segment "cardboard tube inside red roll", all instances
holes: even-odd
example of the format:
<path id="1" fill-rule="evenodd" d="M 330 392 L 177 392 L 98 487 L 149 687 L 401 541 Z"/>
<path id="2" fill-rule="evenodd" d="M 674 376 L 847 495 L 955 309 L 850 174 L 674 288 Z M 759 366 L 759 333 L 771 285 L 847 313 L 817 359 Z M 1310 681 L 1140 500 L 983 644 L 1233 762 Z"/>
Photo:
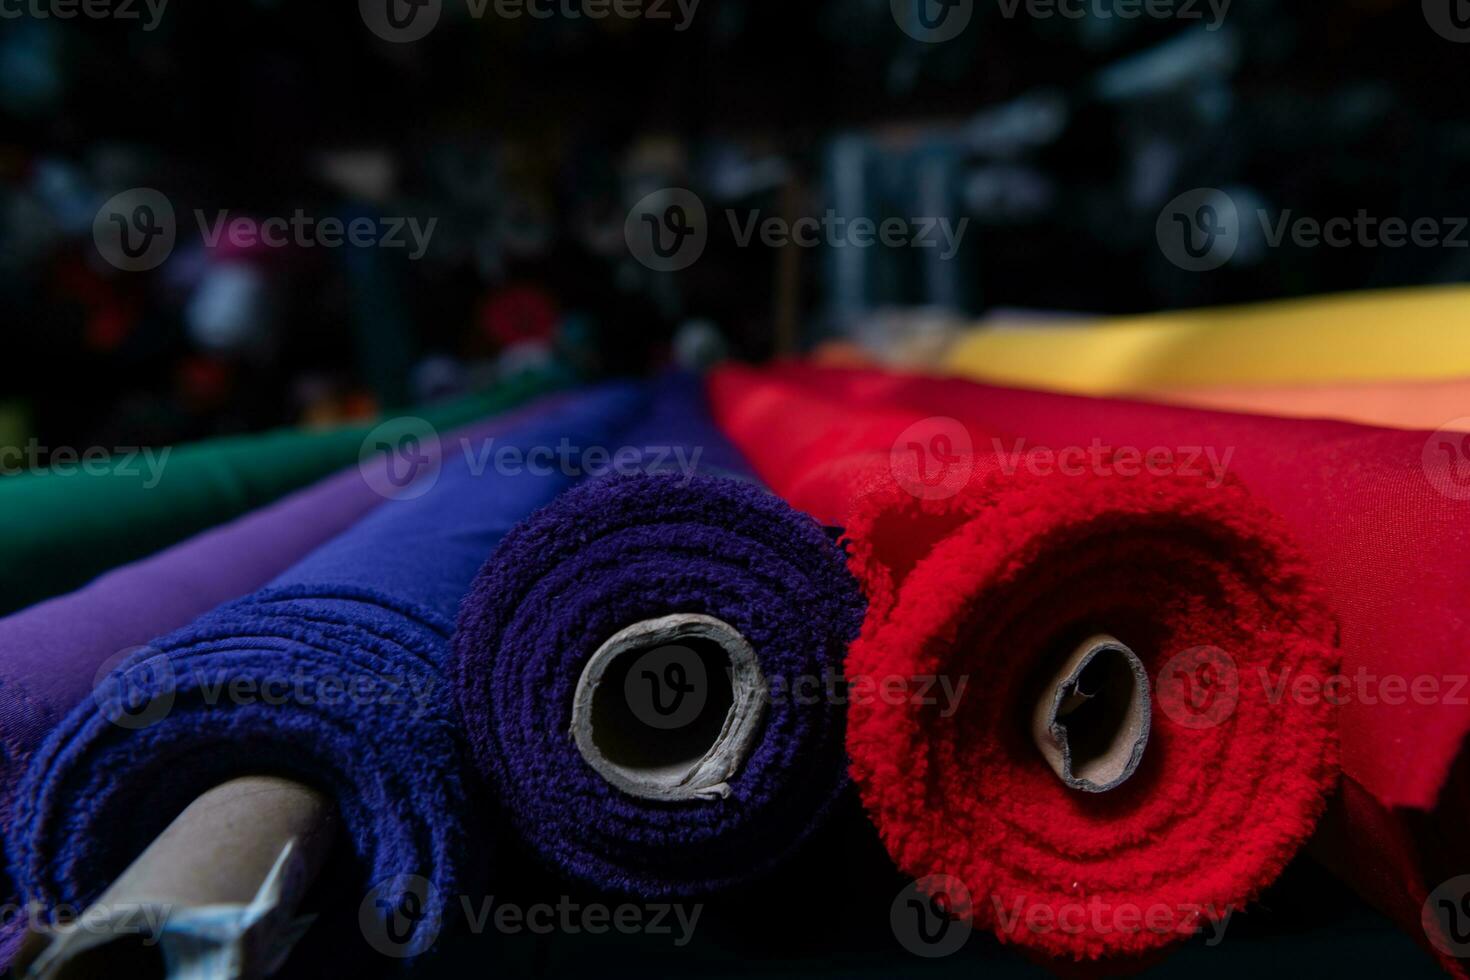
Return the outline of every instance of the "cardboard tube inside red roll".
<path id="1" fill-rule="evenodd" d="M 1032 737 L 1041 755 L 1066 786 L 1082 792 L 1103 793 L 1119 787 L 1138 770 L 1149 738 L 1151 701 L 1150 684 L 1146 668 L 1134 652 L 1110 635 L 1095 635 L 1085 640 L 1069 653 L 1041 688 L 1032 711 Z"/>
<path id="2" fill-rule="evenodd" d="M 1463 419 L 1451 418 L 1417 433 L 1328 421 L 1251 415 L 1006 388 L 957 380 L 861 370 L 822 370 L 792 364 L 773 369 L 767 375 L 843 405 L 884 406 L 920 417 L 950 417 L 973 433 L 976 443 L 1022 465 L 1074 466 L 1080 449 L 1084 468 L 1158 468 L 1203 473 L 1212 485 L 1236 478 L 1280 518 L 1305 554 L 1339 624 L 1343 664 L 1323 688 L 1272 669 L 1266 679 L 1289 700 L 1333 700 L 1338 706 L 1344 786 L 1329 814 L 1329 829 L 1314 851 L 1331 870 L 1387 914 L 1455 976 L 1470 977 L 1470 944 L 1455 941 L 1446 922 L 1426 928 L 1425 903 L 1458 890 L 1470 864 L 1459 841 L 1470 814 L 1464 746 L 1470 731 L 1464 652 L 1470 644 L 1470 559 L 1470 440 Z"/>
<path id="3" fill-rule="evenodd" d="M 1277 876 L 1310 835 L 1337 777 L 1333 705 L 1272 698 L 1253 679 L 1261 669 L 1321 680 L 1336 670 L 1333 625 L 1307 567 L 1280 522 L 1241 485 L 1182 474 L 1086 472 L 1068 477 L 982 450 L 985 433 L 954 418 L 824 398 L 755 371 L 722 368 L 709 383 L 717 419 L 770 486 L 800 508 L 843 528 L 851 565 L 870 601 L 863 633 L 848 653 L 847 678 L 886 693 L 895 678 L 958 697 L 853 697 L 848 713 L 848 749 L 861 797 L 895 862 L 915 879 L 962 883 L 968 903 L 947 890 L 948 908 L 1038 958 L 1056 962 L 1131 962 L 1152 957 L 1195 932 L 1217 933 Z M 1054 727 L 1078 711 L 1078 697 L 1108 688 L 1116 699 L 1085 759 L 1048 760 Z"/>

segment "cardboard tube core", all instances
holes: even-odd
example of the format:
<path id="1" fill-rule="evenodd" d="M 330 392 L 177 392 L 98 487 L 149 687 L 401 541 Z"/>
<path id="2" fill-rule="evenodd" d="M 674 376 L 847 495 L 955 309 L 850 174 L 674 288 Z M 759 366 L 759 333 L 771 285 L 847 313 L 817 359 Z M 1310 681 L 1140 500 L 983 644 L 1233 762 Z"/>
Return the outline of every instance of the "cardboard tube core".
<path id="1" fill-rule="evenodd" d="M 1085 792 L 1102 793 L 1120 786 L 1138 769 L 1150 734 L 1151 695 L 1149 677 L 1140 659 L 1125 645 L 1109 635 L 1095 635 L 1079 645 L 1044 684 L 1032 714 L 1032 738 L 1046 761 L 1067 786 Z"/>
<path id="2" fill-rule="evenodd" d="M 730 794 L 729 781 L 754 749 L 763 722 L 768 689 L 753 648 L 735 628 L 717 618 L 696 614 L 676 614 L 633 624 L 610 637 L 589 659 L 577 683 L 570 727 L 579 752 L 592 768 L 615 787 L 635 797 L 670 801 L 725 798 Z"/>
<path id="3" fill-rule="evenodd" d="M 18 975 L 46 980 L 80 980 L 96 977 L 258 978 L 274 973 L 310 921 L 295 917 L 300 902 L 328 855 L 337 820 L 331 802 L 319 792 L 285 778 L 253 776 L 232 780 L 207 791 L 186 808 L 76 921 L 41 931 L 33 928 L 22 951 Z"/>

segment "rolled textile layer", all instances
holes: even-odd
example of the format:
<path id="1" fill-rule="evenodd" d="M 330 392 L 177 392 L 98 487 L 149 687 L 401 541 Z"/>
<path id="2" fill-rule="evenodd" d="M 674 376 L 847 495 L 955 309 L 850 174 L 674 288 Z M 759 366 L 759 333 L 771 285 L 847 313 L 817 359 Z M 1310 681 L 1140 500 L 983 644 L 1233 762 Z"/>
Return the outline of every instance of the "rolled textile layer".
<path id="1" fill-rule="evenodd" d="M 519 833 L 560 873 L 601 887 L 646 896 L 703 894 L 761 874 L 783 859 L 817 826 L 844 783 L 843 708 L 817 686 L 834 675 L 861 619 L 861 601 L 836 547 L 821 527 L 751 481 L 745 464 L 712 425 L 700 384 L 685 376 L 664 382 L 648 419 L 624 438 L 641 453 L 621 475 L 577 486 L 509 534 L 479 576 L 459 618 L 454 677 L 478 769 L 492 782 Z"/>
<path id="2" fill-rule="evenodd" d="M 1332 419 L 1368 425 L 1431 431 L 1443 427 L 1470 432 L 1470 378 L 1444 381 L 1420 381 L 1283 386 L 1213 386 L 1165 389 L 1140 393 L 1143 398 L 1170 404 L 1283 417 Z"/>
<path id="3" fill-rule="evenodd" d="M 91 460 L 59 470 L 0 478 L 0 539 L 5 540 L 7 561 L 0 565 L 0 615 L 78 587 L 104 571 L 145 556 L 276 499 L 356 461 L 372 426 L 365 424 L 317 432 L 290 430 L 212 440 L 175 448 L 122 453 L 106 460 Z M 438 429 L 458 428 L 554 388 L 551 379 L 526 374 L 483 394 L 420 410 L 419 415 Z"/>
<path id="4" fill-rule="evenodd" d="M 388 502 L 250 597 L 230 603 L 133 654 L 104 680 L 93 699 L 68 715 L 33 757 L 7 834 L 12 870 L 28 901 L 83 904 L 91 900 L 191 799 L 227 778 L 248 773 L 280 774 L 326 791 L 338 805 L 356 884 L 373 885 L 358 934 L 361 888 L 333 908 L 318 929 L 330 937 L 357 935 L 392 944 L 396 956 L 414 955 L 431 942 L 474 854 L 465 827 L 471 803 L 464 784 L 461 733 L 443 673 L 455 609 L 481 563 L 506 531 L 573 480 L 566 472 L 510 470 L 505 451 L 524 455 L 564 439 L 601 444 L 636 417 L 645 400 L 638 386 L 609 385 L 555 405 L 481 445 L 467 441 L 402 498 Z"/>
<path id="5" fill-rule="evenodd" d="M 1463 651 L 1470 640 L 1470 616 L 1464 598 L 1470 590 L 1470 444 L 1463 433 L 1373 429 L 1345 423 L 1270 418 L 994 387 L 954 380 L 902 378 L 876 371 L 825 371 L 791 366 L 773 374 L 845 403 L 880 404 L 959 420 L 979 433 L 997 433 L 990 445 L 1001 452 L 1050 451 L 1054 470 L 1066 449 L 1159 452 L 1165 466 L 1235 474 L 1287 524 L 1307 555 L 1339 623 L 1343 664 L 1330 689 L 1318 694 L 1338 701 L 1343 773 L 1352 782 L 1331 809 L 1320 851 L 1331 867 L 1433 951 L 1444 967 L 1464 977 L 1468 946 L 1446 942 L 1442 929 L 1420 921 L 1433 889 L 1470 871 L 1463 846 L 1443 830 L 1470 817 L 1463 785 L 1463 744 L 1470 729 Z"/>
<path id="6" fill-rule="evenodd" d="M 1308 837 L 1336 777 L 1332 705 L 1275 701 L 1262 686 L 1224 682 L 1232 671 L 1322 679 L 1335 667 L 1331 623 L 1281 525 L 1233 479 L 1214 486 L 1190 475 L 1102 474 L 1053 479 L 1028 464 L 944 443 L 959 423 L 814 397 L 759 372 L 724 368 L 710 382 L 716 418 L 762 476 L 800 508 L 845 525 L 852 566 L 869 598 L 869 617 L 847 660 L 848 689 L 948 690 L 955 699 L 853 698 L 847 727 L 852 773 L 891 856 L 956 913 L 1037 955 L 1065 960 L 1148 956 L 1200 930 L 1216 931 L 1275 877 Z M 1081 640 L 1105 632 L 1129 645 L 1154 680 L 1152 730 L 1135 773 L 1105 794 L 1080 792 L 1059 779 L 1031 739 L 1032 708 L 1057 666 Z"/>
<path id="7" fill-rule="evenodd" d="M 381 455 L 235 521 L 201 534 L 149 558 L 109 572 L 78 591 L 39 604 L 0 620 L 0 826 L 33 751 L 68 712 L 87 699 L 111 662 L 223 604 L 258 589 L 324 543 L 346 530 L 384 500 L 373 486 L 383 486 L 389 459 Z M 489 438 L 526 417 L 522 415 L 478 423 L 453 435 L 474 440 Z M 0 924 L 0 970 L 10 960 L 25 924 L 17 919 Z M 8 877 L 0 872 L 0 895 L 6 901 L 16 892 Z M 549 399 L 524 411 L 531 413 L 548 410 L 554 402 Z"/>
<path id="8" fill-rule="evenodd" d="M 1470 311 L 1470 289 L 1459 285 L 1356 293 L 1223 308 L 1181 311 L 1098 320 L 1085 325 L 1036 326 L 1018 330 L 976 329 L 960 337 L 942 358 L 942 371 L 988 382 L 1095 395 L 1139 395 L 1152 390 L 1214 385 L 1291 385 L 1323 383 L 1441 380 L 1470 376 L 1470 335 L 1462 327 Z"/>

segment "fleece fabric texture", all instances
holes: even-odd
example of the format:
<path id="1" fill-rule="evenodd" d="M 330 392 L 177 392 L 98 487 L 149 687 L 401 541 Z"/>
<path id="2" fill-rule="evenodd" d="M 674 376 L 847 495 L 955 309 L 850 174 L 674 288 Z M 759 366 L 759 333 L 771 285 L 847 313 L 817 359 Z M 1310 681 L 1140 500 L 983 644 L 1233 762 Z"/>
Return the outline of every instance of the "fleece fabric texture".
<path id="1" fill-rule="evenodd" d="M 1462 977 L 1470 974 L 1441 935 L 1432 943 L 1420 918 L 1425 900 L 1437 886 L 1470 871 L 1463 849 L 1435 828 L 1463 826 L 1470 817 L 1470 796 L 1454 784 L 1470 722 L 1464 654 L 1470 635 L 1470 437 L 1451 431 L 1419 432 L 1378 429 L 1343 423 L 1273 418 L 1001 388 L 954 380 L 898 376 L 872 371 L 825 371 L 793 366 L 776 370 L 779 377 L 847 403 L 898 405 L 926 416 L 952 417 L 973 428 L 979 444 L 1004 450 L 1102 446 L 1162 449 L 1182 466 L 1192 458 L 1204 470 L 1211 452 L 1287 523 L 1323 585 L 1340 626 L 1343 666 L 1331 694 L 1339 704 L 1343 771 L 1363 792 L 1345 792 L 1334 805 L 1333 824 L 1339 829 L 1315 851 L 1336 872 L 1435 954 L 1443 966 Z"/>
<path id="2" fill-rule="evenodd" d="M 394 934 L 401 954 L 420 953 L 462 889 L 476 856 L 466 829 L 473 800 L 465 787 L 462 737 L 444 675 L 455 609 L 484 558 L 514 524 L 553 498 L 571 479 L 559 472 L 501 471 L 483 445 L 468 442 L 448 447 L 432 487 L 413 499 L 391 500 L 254 594 L 226 605 L 132 655 L 104 680 L 93 699 L 72 712 L 34 755 L 7 837 L 13 874 L 28 900 L 86 905 L 193 797 L 218 782 L 249 771 L 279 773 L 320 787 L 336 801 L 356 878 L 350 900 L 332 904 L 312 936 L 329 947 L 360 949 L 359 903 L 372 887 L 378 900 L 362 906 L 383 919 L 402 907 L 410 934 Z M 551 408 L 496 438 L 494 451 L 513 446 L 522 454 L 566 440 L 605 445 L 645 407 L 641 386 L 606 385 Z"/>
<path id="3" fill-rule="evenodd" d="M 105 571 L 143 557 L 277 499 L 356 461 L 372 425 L 313 431 L 286 430 L 220 439 L 154 452 L 152 468 L 138 455 L 127 453 L 62 472 L 42 472 L 0 480 L 0 540 L 6 541 L 6 561 L 0 564 L 0 615 L 75 589 Z M 553 389 L 556 381 L 530 373 L 483 393 L 418 411 L 418 415 L 441 430 L 461 427 Z"/>
<path id="4" fill-rule="evenodd" d="M 726 368 L 711 381 L 716 417 L 759 472 L 801 509 L 845 525 L 852 566 L 869 599 L 869 615 L 847 661 L 848 683 L 880 691 L 897 680 L 916 693 L 936 677 L 963 693 L 956 703 L 891 697 L 853 698 L 847 727 L 853 777 L 894 861 L 949 903 L 950 909 L 1039 957 L 1056 961 L 1143 960 L 1244 906 L 1277 876 L 1309 836 L 1337 774 L 1332 704 L 1273 697 L 1254 677 L 1324 679 L 1336 666 L 1332 623 L 1283 527 L 1233 479 L 1216 486 L 1186 475 L 1094 473 L 1065 478 L 1046 474 L 1035 460 L 1009 461 L 995 454 L 945 452 L 938 468 L 911 448 L 940 446 L 947 422 L 900 409 L 876 410 L 808 395 L 758 372 Z M 1139 769 L 1129 781 L 1104 795 L 1067 789 L 1029 739 L 1029 718 L 1044 677 L 1078 642 L 1097 631 L 1118 636 L 1140 656 L 1154 681 L 1153 732 Z"/>
<path id="5" fill-rule="evenodd" d="M 481 572 L 462 609 L 455 647 L 454 678 L 477 768 L 491 782 L 519 833 L 556 871 L 602 888 L 649 897 L 701 895 L 762 874 L 789 855 L 821 822 L 844 783 L 843 708 L 832 698 L 771 697 L 756 747 L 731 780 L 728 798 L 675 802 L 638 799 L 609 784 L 584 760 L 570 736 L 573 695 L 586 661 L 610 635 L 637 622 L 677 613 L 703 613 L 731 624 L 750 642 L 772 691 L 791 691 L 798 678 L 822 679 L 835 672 L 862 619 L 857 586 L 826 530 L 753 482 L 746 464 L 713 426 L 700 384 L 683 375 L 662 383 L 648 418 L 625 437 L 625 445 L 642 450 L 637 472 L 581 484 L 509 534 Z M 674 471 L 678 459 L 698 459 L 697 472 Z"/>
<path id="6" fill-rule="evenodd" d="M 140 561 L 110 572 L 74 593 L 52 599 L 0 620 L 0 826 L 33 751 L 68 712 L 88 698 L 102 675 L 128 652 L 188 623 L 221 604 L 251 593 L 348 528 L 384 501 L 372 486 L 388 485 L 380 478 L 389 463 L 380 455 L 269 506 Z M 561 396 L 552 396 L 515 414 L 470 426 L 451 434 L 453 438 L 487 439 L 550 409 Z M 0 970 L 9 963 L 25 924 L 16 919 L 0 924 Z M 0 893 L 9 901 L 16 892 L 5 873 L 0 873 Z"/>

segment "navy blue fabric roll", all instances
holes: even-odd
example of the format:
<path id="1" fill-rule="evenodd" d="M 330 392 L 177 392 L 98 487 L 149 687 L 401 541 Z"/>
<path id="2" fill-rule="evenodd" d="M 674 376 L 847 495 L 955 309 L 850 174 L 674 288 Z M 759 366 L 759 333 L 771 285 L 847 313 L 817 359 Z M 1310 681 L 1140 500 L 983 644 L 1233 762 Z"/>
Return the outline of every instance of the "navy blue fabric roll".
<path id="1" fill-rule="evenodd" d="M 640 472 L 584 482 L 508 534 L 479 576 L 461 611 L 452 671 L 477 768 L 492 784 L 519 834 L 558 872 L 603 888 L 649 897 L 707 894 L 763 874 L 785 858 L 818 826 L 845 782 L 843 706 L 830 692 L 847 646 L 859 629 L 864 604 L 827 530 L 765 491 L 711 421 L 700 384 L 684 375 L 660 383 L 648 419 L 623 435 L 627 445 L 641 450 Z"/>
<path id="2" fill-rule="evenodd" d="M 531 453 L 563 442 L 609 446 L 647 408 L 645 387 L 614 383 L 553 404 L 489 444 L 444 444 L 440 465 L 428 445 L 429 434 L 412 447 L 420 477 L 346 533 L 312 554 L 262 591 L 227 605 L 130 656 L 100 686 L 94 699 L 68 716 L 33 758 L 7 838 L 13 871 L 28 900 L 85 906 L 196 796 L 222 781 L 250 772 L 284 775 L 324 790 L 337 802 L 350 850 L 356 899 L 369 887 L 379 889 L 367 912 L 383 921 L 413 901 L 412 935 L 394 934 L 395 956 L 414 955 L 431 943 L 447 907 L 478 859 L 466 828 L 474 795 L 467 787 L 462 736 L 444 673 L 455 610 L 481 564 L 507 531 L 578 478 L 565 467 L 524 467 Z M 312 934 L 359 927 L 355 899 L 336 923 L 321 922 Z"/>

